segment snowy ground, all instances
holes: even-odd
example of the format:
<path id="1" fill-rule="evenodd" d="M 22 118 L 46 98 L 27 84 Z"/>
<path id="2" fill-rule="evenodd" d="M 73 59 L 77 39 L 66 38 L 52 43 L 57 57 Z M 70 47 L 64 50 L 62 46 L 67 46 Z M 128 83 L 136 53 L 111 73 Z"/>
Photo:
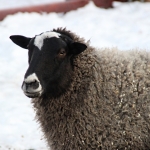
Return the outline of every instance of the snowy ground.
<path id="1" fill-rule="evenodd" d="M 45 142 L 42 139 L 42 134 L 40 130 L 39 126 L 34 119 L 35 114 L 29 99 L 23 93 L 20 88 L 22 83 L 23 77 L 28 65 L 27 62 L 27 50 L 22 49 L 13 44 L 9 39 L 9 36 L 15 34 L 20 34 L 33 37 L 35 35 L 48 30 L 59 27 L 66 27 L 71 30 L 91 41 L 91 45 L 98 47 L 117 47 L 122 50 L 130 49 L 134 48 L 138 48 L 150 50 L 150 3 L 141 3 L 137 2 L 131 3 L 124 3 L 114 2 L 114 9 L 102 9 L 95 7 L 92 2 L 86 6 L 75 11 L 70 12 L 66 14 L 60 14 L 52 13 L 48 14 L 26 13 L 19 13 L 15 15 L 11 15 L 6 18 L 0 24 L 0 94 L 0 150 L 27 150 L 31 149 L 42 150 L 47 150 Z M 22 1 L 24 6 L 24 2 L 30 2 L 30 0 Z M 0 0 L 2 3 L 9 0 Z"/>
<path id="2" fill-rule="evenodd" d="M 34 5 L 45 4 L 55 2 L 62 2 L 66 0 L 0 0 L 0 9 L 5 9 L 14 7 L 27 6 Z"/>

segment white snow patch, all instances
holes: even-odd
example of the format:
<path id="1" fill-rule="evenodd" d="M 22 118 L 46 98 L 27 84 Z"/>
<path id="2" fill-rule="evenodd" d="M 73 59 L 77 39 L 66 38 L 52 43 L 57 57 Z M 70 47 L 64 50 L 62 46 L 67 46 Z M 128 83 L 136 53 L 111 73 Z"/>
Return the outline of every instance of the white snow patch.
<path id="1" fill-rule="evenodd" d="M 0 0 L 0 9 L 6 9 L 14 7 L 14 8 L 18 7 L 27 6 L 35 5 L 46 4 L 52 3 L 63 2 L 66 0 Z"/>

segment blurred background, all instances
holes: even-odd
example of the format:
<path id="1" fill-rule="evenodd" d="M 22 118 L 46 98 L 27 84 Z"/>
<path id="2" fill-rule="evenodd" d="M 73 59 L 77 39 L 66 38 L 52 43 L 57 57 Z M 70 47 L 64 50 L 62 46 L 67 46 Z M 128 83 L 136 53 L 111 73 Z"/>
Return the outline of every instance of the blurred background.
<path id="1" fill-rule="evenodd" d="M 48 149 L 39 126 L 35 119 L 35 113 L 29 98 L 24 95 L 21 89 L 21 85 L 28 65 L 27 60 L 27 55 L 28 51 L 20 48 L 15 45 L 10 41 L 9 36 L 17 34 L 31 37 L 46 31 L 52 30 L 53 28 L 64 27 L 74 32 L 87 40 L 91 40 L 91 45 L 99 48 L 106 47 L 116 47 L 121 50 L 140 49 L 150 51 L 150 0 L 133 1 L 129 0 L 116 1 L 110 0 L 95 0 L 91 1 L 87 0 L 10 0 L 0 0 L 0 150 L 46 150 Z"/>

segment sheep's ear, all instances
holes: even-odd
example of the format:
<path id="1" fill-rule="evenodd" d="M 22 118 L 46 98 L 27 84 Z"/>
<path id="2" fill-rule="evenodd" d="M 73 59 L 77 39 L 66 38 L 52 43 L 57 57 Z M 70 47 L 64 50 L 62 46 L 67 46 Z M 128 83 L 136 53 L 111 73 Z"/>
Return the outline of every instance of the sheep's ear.
<path id="1" fill-rule="evenodd" d="M 73 42 L 72 44 L 71 42 L 71 52 L 72 54 L 77 55 L 81 53 L 85 50 L 86 50 L 87 46 L 85 44 L 77 42 Z"/>
<path id="2" fill-rule="evenodd" d="M 27 47 L 31 39 L 31 38 L 26 37 L 19 35 L 13 35 L 9 37 L 11 38 L 10 39 L 17 45 L 23 48 L 27 49 Z"/>

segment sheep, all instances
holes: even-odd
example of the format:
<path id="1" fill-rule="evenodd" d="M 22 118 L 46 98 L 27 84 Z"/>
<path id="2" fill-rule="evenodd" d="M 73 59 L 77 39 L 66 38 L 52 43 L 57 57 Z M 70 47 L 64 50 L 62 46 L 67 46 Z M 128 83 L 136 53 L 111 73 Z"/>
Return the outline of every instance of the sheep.
<path id="1" fill-rule="evenodd" d="M 90 42 L 85 40 L 74 33 L 64 28 L 58 28 L 51 31 L 45 32 L 32 38 L 25 37 L 20 35 L 14 35 L 10 37 L 13 42 L 21 47 L 29 50 L 29 67 L 25 75 L 22 88 L 26 96 L 31 97 L 33 106 L 36 112 L 36 118 L 40 124 L 46 140 L 51 150 L 131 150 L 146 150 L 150 149 L 150 55 L 149 51 L 139 50 L 121 51 L 116 48 L 104 48 L 98 49 L 90 46 Z"/>

